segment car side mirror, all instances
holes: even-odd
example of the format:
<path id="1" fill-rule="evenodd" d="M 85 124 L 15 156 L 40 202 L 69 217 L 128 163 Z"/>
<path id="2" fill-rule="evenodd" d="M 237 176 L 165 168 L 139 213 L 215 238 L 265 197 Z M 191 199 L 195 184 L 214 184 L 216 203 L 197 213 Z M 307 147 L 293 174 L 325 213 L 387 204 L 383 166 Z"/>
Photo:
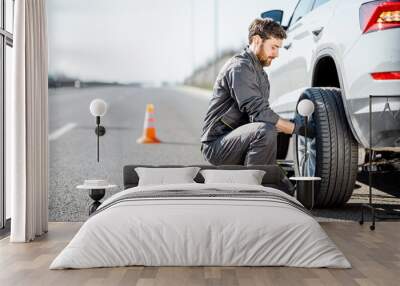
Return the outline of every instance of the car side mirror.
<path id="1" fill-rule="evenodd" d="M 266 19 L 264 18 L 269 18 L 278 23 L 281 25 L 282 25 L 283 15 L 283 11 L 281 10 L 268 10 L 270 11 L 266 11 L 262 13 L 261 14 L 261 18 Z M 285 29 L 288 27 L 282 26 Z"/>

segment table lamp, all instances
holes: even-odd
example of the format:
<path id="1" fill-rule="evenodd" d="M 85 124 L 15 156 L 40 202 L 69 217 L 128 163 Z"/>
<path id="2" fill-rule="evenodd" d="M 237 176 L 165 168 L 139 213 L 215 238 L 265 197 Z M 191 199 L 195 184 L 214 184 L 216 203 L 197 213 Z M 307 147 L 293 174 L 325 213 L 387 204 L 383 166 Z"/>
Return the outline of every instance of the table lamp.
<path id="1" fill-rule="evenodd" d="M 101 99 L 95 99 L 91 101 L 90 106 L 90 111 L 92 115 L 96 117 L 96 124 L 95 133 L 97 136 L 97 162 L 99 162 L 99 136 L 103 136 L 105 133 L 105 129 L 104 127 L 100 125 L 100 117 L 104 116 L 107 110 L 107 105 L 105 101 Z"/>
<path id="2" fill-rule="evenodd" d="M 305 169 L 306 163 L 308 159 L 307 140 L 308 118 L 314 111 L 314 105 L 312 101 L 308 99 L 303 99 L 298 103 L 297 110 L 299 114 L 305 118 L 305 137 L 305 152 L 302 171 L 302 176 L 305 176 Z"/>

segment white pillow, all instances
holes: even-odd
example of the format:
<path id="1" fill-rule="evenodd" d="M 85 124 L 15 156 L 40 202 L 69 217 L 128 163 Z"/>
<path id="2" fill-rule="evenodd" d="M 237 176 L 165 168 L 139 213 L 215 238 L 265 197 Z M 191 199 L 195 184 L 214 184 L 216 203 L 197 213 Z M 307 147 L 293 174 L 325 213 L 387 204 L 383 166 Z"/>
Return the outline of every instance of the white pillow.
<path id="1" fill-rule="evenodd" d="M 206 183 L 227 183 L 244 184 L 257 185 L 261 185 L 263 177 L 266 172 L 262 170 L 227 170 L 209 169 L 201 170 L 200 172 L 204 178 Z"/>
<path id="2" fill-rule="evenodd" d="M 188 183 L 195 183 L 194 179 L 200 169 L 199 167 L 189 167 L 161 168 L 155 167 L 151 168 L 141 167 L 136 167 L 135 170 L 138 174 L 139 178 L 138 186 L 153 185 L 173 184 Z"/>

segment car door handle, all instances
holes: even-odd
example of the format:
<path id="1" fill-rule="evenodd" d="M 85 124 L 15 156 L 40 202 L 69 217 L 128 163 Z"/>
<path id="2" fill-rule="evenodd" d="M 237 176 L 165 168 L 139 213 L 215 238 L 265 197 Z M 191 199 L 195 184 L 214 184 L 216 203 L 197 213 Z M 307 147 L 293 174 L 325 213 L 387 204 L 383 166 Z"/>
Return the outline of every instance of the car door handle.
<path id="1" fill-rule="evenodd" d="M 312 30 L 313 35 L 317 37 L 319 36 L 322 31 L 323 31 L 324 27 L 319 27 L 319 28 Z"/>
<path id="2" fill-rule="evenodd" d="M 292 42 L 291 42 L 286 45 L 284 45 L 284 48 L 288 50 L 292 45 Z"/>

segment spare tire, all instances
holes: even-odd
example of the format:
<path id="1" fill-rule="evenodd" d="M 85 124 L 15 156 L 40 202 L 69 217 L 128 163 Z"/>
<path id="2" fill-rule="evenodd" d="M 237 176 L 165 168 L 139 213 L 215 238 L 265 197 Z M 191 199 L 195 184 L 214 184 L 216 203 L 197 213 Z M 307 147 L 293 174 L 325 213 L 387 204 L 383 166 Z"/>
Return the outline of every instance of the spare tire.
<path id="1" fill-rule="evenodd" d="M 347 122 L 346 117 L 341 98 L 341 93 L 340 89 L 334 88 L 309 88 L 303 92 L 299 99 L 299 101 L 305 98 L 311 100 L 314 104 L 315 109 L 309 120 L 310 127 L 314 128 L 315 134 L 315 138 L 307 142 L 309 158 L 306 166 L 302 164 L 304 157 L 304 149 L 305 137 L 294 135 L 294 151 L 295 171 L 297 175 L 304 175 L 321 177 L 321 181 L 316 184 L 315 195 L 315 206 L 320 208 L 325 207 L 332 207 L 341 205 L 348 201 L 352 194 L 357 176 L 358 164 L 358 143 L 354 138 Z M 302 120 L 296 108 L 296 120 Z"/>

